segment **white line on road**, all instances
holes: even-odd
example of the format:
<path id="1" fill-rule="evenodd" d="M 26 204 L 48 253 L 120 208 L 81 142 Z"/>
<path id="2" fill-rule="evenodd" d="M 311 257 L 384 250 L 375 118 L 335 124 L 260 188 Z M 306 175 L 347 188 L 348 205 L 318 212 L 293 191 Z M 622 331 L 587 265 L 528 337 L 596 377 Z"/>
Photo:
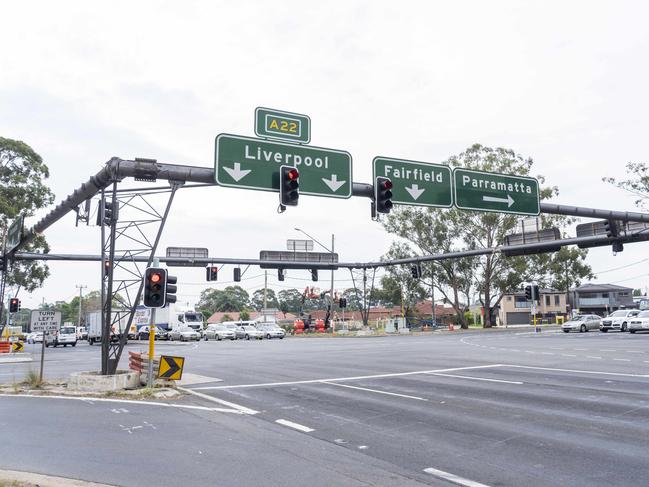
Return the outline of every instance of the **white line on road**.
<path id="1" fill-rule="evenodd" d="M 649 378 L 649 374 L 635 374 L 625 373 L 605 372 L 593 371 L 570 369 L 556 368 L 546 367 L 530 366 L 510 364 L 501 366 L 505 367 L 520 368 L 525 369 L 550 371 L 567 372 L 586 374 L 598 375 L 619 376 L 628 377 Z"/>
<path id="2" fill-rule="evenodd" d="M 628 362 L 632 361 L 629 359 L 625 359 L 615 358 L 612 360 L 619 361 L 623 361 Z"/>
<path id="3" fill-rule="evenodd" d="M 613 349 L 601 349 L 598 351 L 607 352 L 617 352 L 617 350 Z"/>
<path id="4" fill-rule="evenodd" d="M 597 359 L 602 359 L 602 357 L 600 356 L 586 356 L 586 358 Z"/>
<path id="5" fill-rule="evenodd" d="M 577 357 L 577 355 L 569 354 L 562 354 L 562 356 L 567 357 Z"/>
<path id="6" fill-rule="evenodd" d="M 313 429 L 303 425 L 286 420 L 282 419 L 277 419 L 275 422 L 282 425 L 307 433 L 315 430 Z"/>
<path id="7" fill-rule="evenodd" d="M 550 352 L 541 352 L 541 354 L 546 355 L 554 355 L 554 353 Z"/>
<path id="8" fill-rule="evenodd" d="M 395 393 L 384 391 L 361 387 L 342 384 L 331 382 L 323 381 L 322 383 L 334 386 L 340 387 L 361 390 L 381 394 L 395 396 L 404 398 L 424 401 L 428 401 L 428 399 L 423 398 L 415 396 L 408 395 Z"/>
<path id="9" fill-rule="evenodd" d="M 505 364 L 489 364 L 491 365 L 472 366 L 451 368 L 414 371 L 409 372 L 389 373 L 372 375 L 317 379 L 294 381 L 260 383 L 216 386 L 210 386 L 196 387 L 191 390 L 207 390 L 230 389 L 244 388 L 265 387 L 307 384 L 314 384 L 326 382 L 334 382 L 359 380 L 385 378 L 409 376 L 427 374 L 439 372 L 449 372 L 500 367 L 505 366 Z"/>
<path id="10" fill-rule="evenodd" d="M 512 381 L 495 379 L 475 377 L 459 375 L 448 374 L 438 373 L 430 373 L 429 375 L 457 378 L 473 380 L 482 381 L 513 384 L 520 385 L 524 382 L 516 381 Z"/>
<path id="11" fill-rule="evenodd" d="M 467 479 L 448 472 L 433 468 L 427 468 L 423 471 L 436 477 L 443 479 L 460 486 L 469 487 L 490 487 L 484 484 Z"/>
<path id="12" fill-rule="evenodd" d="M 206 400 L 230 407 L 236 410 L 242 414 L 246 414 L 251 415 L 258 414 L 258 411 L 227 401 L 205 394 L 197 392 L 193 390 L 182 387 L 177 387 L 177 389 L 194 395 L 202 398 Z"/>
<path id="13" fill-rule="evenodd" d="M 645 353 L 642 351 L 634 351 L 631 350 L 627 351 L 627 353 Z"/>

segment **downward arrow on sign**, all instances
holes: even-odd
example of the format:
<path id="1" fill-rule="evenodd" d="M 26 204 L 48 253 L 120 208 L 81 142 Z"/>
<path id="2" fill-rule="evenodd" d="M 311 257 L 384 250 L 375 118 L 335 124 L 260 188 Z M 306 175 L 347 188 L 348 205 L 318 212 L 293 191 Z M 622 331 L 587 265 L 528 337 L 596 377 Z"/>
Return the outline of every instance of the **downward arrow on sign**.
<path id="1" fill-rule="evenodd" d="M 405 187 L 406 191 L 410 194 L 413 199 L 413 200 L 417 200 L 425 190 L 425 188 L 419 189 L 417 184 L 412 184 L 412 186 L 410 187 Z"/>
<path id="2" fill-rule="evenodd" d="M 331 192 L 335 192 L 347 182 L 345 181 L 338 181 L 337 179 L 337 175 L 333 173 L 330 180 L 323 178 L 322 179 L 325 184 L 333 191 Z"/>
<path id="3" fill-rule="evenodd" d="M 237 182 L 247 175 L 252 170 L 241 170 L 241 166 L 240 163 L 235 162 L 233 168 L 223 167 L 224 170 Z"/>

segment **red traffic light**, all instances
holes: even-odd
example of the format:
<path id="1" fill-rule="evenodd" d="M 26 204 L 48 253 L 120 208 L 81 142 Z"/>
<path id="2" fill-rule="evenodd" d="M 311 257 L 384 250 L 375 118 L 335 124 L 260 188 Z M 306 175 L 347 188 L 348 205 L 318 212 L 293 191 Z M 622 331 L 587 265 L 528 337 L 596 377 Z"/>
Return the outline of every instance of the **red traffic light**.
<path id="1" fill-rule="evenodd" d="M 294 168 L 287 171 L 286 175 L 288 179 L 292 181 L 298 179 L 299 177 L 299 173 L 296 168 L 295 170 Z"/>
<path id="2" fill-rule="evenodd" d="M 154 283 L 156 283 L 160 282 L 162 278 L 161 274 L 157 273 L 152 273 L 150 276 L 150 281 Z"/>
<path id="3" fill-rule="evenodd" d="M 392 189 L 393 185 L 392 181 L 390 179 L 386 179 L 384 180 L 383 180 L 381 185 L 383 190 L 388 190 Z"/>

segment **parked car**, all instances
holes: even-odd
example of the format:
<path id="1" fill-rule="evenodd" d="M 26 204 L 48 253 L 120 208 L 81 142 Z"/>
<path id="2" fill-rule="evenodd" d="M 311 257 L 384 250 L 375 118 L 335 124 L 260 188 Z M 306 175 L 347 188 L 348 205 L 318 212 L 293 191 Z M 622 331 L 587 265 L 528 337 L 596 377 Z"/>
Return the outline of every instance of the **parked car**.
<path id="1" fill-rule="evenodd" d="M 264 339 L 264 332 L 260 330 L 251 325 L 244 325 L 239 327 L 239 329 L 243 336 L 246 340 L 250 340 L 251 338 L 258 339 Z"/>
<path id="2" fill-rule="evenodd" d="M 586 314 L 581 314 L 575 316 L 568 321 L 562 325 L 562 330 L 567 333 L 573 331 L 586 332 L 590 330 L 595 330 L 600 328 L 601 321 L 600 317 L 596 315 Z"/>
<path id="3" fill-rule="evenodd" d="M 150 332 L 150 326 L 146 325 L 139 328 L 136 335 L 136 340 L 149 340 Z M 170 340 L 169 332 L 166 330 L 156 326 L 154 333 L 154 340 Z"/>
<path id="4" fill-rule="evenodd" d="M 168 333 L 171 340 L 190 341 L 194 340 L 198 342 L 201 338 L 201 334 L 194 329 L 188 326 L 186 327 L 177 327 Z"/>
<path id="5" fill-rule="evenodd" d="M 649 311 L 642 311 L 636 316 L 632 318 L 629 322 L 628 328 L 629 332 L 633 334 L 640 331 L 649 331 Z"/>
<path id="6" fill-rule="evenodd" d="M 37 343 L 42 343 L 43 339 L 43 332 L 32 332 L 27 335 L 27 342 L 32 344 Z"/>
<path id="7" fill-rule="evenodd" d="M 45 341 L 45 346 L 47 347 L 52 346 L 56 347 L 60 344 L 67 348 L 67 345 L 76 346 L 77 342 L 76 328 L 73 326 L 63 326 L 57 331 L 52 332 L 47 334 Z"/>
<path id="8" fill-rule="evenodd" d="M 224 326 L 235 333 L 235 339 L 242 339 L 244 338 L 244 334 L 242 334 L 239 330 L 239 325 L 231 322 L 223 322 L 225 323 L 220 323 L 220 325 Z"/>
<path id="9" fill-rule="evenodd" d="M 77 326 L 79 327 L 76 327 L 77 339 L 80 340 L 86 340 L 88 336 L 88 333 L 86 327 L 81 326 Z"/>
<path id="10" fill-rule="evenodd" d="M 631 318 L 635 317 L 639 314 L 639 310 L 617 310 L 601 320 L 600 331 L 607 332 L 610 330 L 618 330 L 622 332 L 626 332 L 628 328 L 628 323 Z"/>
<path id="11" fill-rule="evenodd" d="M 264 337 L 268 339 L 274 338 L 278 338 L 283 339 L 285 335 L 285 331 L 277 325 L 273 324 L 260 324 L 258 327 L 259 330 L 262 331 Z"/>
<path id="12" fill-rule="evenodd" d="M 229 328 L 222 324 L 213 324 L 208 326 L 204 333 L 204 337 L 205 341 L 212 339 L 220 340 L 225 339 L 236 340 L 236 335 L 235 331 Z"/>

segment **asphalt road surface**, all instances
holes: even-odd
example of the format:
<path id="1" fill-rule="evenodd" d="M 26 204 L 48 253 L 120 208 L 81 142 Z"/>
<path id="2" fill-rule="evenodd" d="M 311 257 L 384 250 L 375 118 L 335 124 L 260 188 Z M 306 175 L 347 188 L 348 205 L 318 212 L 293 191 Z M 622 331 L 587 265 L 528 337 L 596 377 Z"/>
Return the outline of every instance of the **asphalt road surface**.
<path id="1" fill-rule="evenodd" d="M 260 486 L 391 485 L 540 486 L 649 486 L 649 335 L 610 333 L 565 334 L 545 331 L 541 334 L 491 331 L 377 338 L 289 338 L 281 340 L 160 344 L 158 352 L 186 356 L 186 372 L 200 376 L 197 383 L 186 387 L 196 392 L 170 407 L 152 404 L 23 397 L 0 397 L 0 430 L 7 441 L 0 442 L 0 468 L 32 471 L 127 486 L 186 485 Z M 78 370 L 98 368 L 100 348 L 79 345 L 74 349 L 47 349 L 46 376 L 53 378 Z M 0 374 L 23 375 L 33 364 L 0 364 Z"/>

